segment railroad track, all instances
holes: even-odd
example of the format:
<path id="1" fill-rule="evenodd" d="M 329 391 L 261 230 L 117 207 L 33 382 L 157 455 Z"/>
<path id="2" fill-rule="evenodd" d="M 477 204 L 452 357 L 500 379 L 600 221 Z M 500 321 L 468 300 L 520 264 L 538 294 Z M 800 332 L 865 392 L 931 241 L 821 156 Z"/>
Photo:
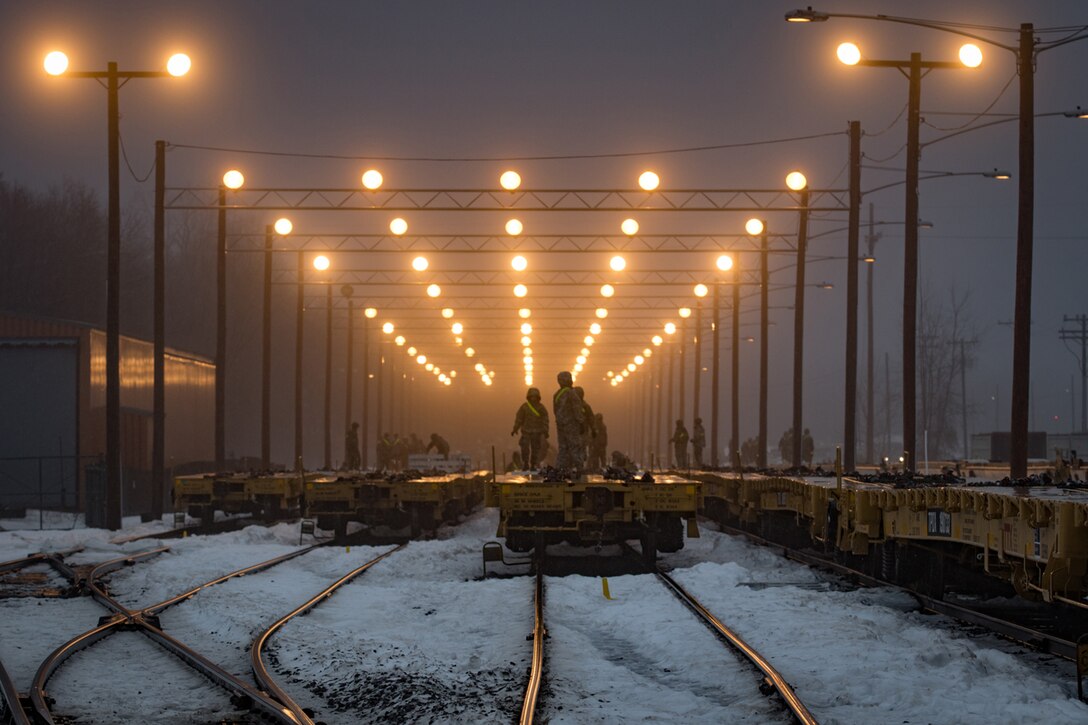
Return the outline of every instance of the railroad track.
<path id="1" fill-rule="evenodd" d="M 647 564 L 640 554 L 636 553 L 625 544 L 625 553 L 638 558 L 647 572 L 652 574 L 702 622 L 714 632 L 721 641 L 759 672 L 760 676 L 757 682 L 759 691 L 763 696 L 777 695 L 786 710 L 796 722 L 806 725 L 816 725 L 817 721 L 786 681 L 767 659 L 722 622 L 671 577 L 657 566 Z M 544 618 L 544 583 L 542 562 L 537 561 L 534 594 L 534 615 L 532 663 L 524 695 L 519 720 L 520 725 L 531 725 L 535 720 L 538 709 L 538 699 L 544 680 L 544 646 L 547 633 Z"/>
<path id="2" fill-rule="evenodd" d="M 26 558 L 27 563 L 49 562 L 72 582 L 72 586 L 88 594 L 109 612 L 96 627 L 80 634 L 54 650 L 38 668 L 28 696 L 22 696 L 0 663 L 0 689 L 9 717 L 15 722 L 56 722 L 51 709 L 54 702 L 45 690 L 48 681 L 61 665 L 78 652 L 117 632 L 135 630 L 141 633 L 228 693 L 236 705 L 262 719 L 275 722 L 296 723 L 300 721 L 289 708 L 200 653 L 163 631 L 158 620 L 161 613 L 209 588 L 236 578 L 266 570 L 327 545 L 323 542 L 222 575 L 158 603 L 136 609 L 125 607 L 112 596 L 101 579 L 108 573 L 167 551 L 167 546 L 114 559 L 95 566 L 85 575 L 66 565 L 55 555 L 38 555 Z M 9 567 L 18 562 L 7 562 L 0 565 Z"/>
<path id="3" fill-rule="evenodd" d="M 777 550 L 785 557 L 803 564 L 830 572 L 863 586 L 892 588 L 908 594 L 917 600 L 923 609 L 979 627 L 1043 653 L 1050 654 L 1072 661 L 1076 661 L 1078 644 L 1072 640 L 1051 634 L 1038 626 L 1032 626 L 1016 621 L 1023 612 L 1023 608 L 1012 608 L 1005 610 L 1009 617 L 995 616 L 1002 611 L 998 608 L 991 608 L 992 613 L 973 607 L 946 601 L 892 582 L 877 578 L 812 552 L 797 550 L 741 529 L 736 528 L 714 521 L 719 530 L 730 535 L 743 537 L 759 545 Z M 1060 620 L 1058 605 L 1050 605 L 1053 611 L 1051 616 Z M 1048 627 L 1053 622 L 1045 621 L 1041 624 Z"/>

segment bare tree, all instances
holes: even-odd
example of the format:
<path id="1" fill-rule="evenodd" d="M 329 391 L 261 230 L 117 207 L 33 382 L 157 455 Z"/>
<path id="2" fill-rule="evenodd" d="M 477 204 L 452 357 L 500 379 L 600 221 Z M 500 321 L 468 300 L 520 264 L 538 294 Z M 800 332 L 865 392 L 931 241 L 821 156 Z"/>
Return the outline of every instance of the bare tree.
<path id="1" fill-rule="evenodd" d="M 970 314 L 970 291 L 950 290 L 944 300 L 934 296 L 927 287 L 922 294 L 919 318 L 919 401 L 921 413 L 919 421 L 922 432 L 927 433 L 930 457 L 937 459 L 955 458 L 962 449 L 962 436 L 959 432 L 961 415 L 965 403 L 961 391 L 961 379 L 974 365 L 974 355 L 967 353 L 967 345 L 976 341 L 977 327 Z"/>

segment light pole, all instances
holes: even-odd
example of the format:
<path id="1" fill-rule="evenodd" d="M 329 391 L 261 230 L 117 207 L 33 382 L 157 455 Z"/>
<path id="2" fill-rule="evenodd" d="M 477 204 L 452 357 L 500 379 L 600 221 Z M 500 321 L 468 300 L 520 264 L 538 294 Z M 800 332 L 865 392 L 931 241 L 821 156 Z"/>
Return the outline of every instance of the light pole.
<path id="1" fill-rule="evenodd" d="M 791 465 L 795 468 L 800 468 L 802 460 L 803 355 L 805 265 L 807 238 L 809 195 L 806 176 L 799 172 L 791 172 L 787 177 L 787 186 L 798 193 L 800 207 L 798 232 L 794 316 L 793 394 L 792 427 L 793 431 Z"/>
<path id="2" fill-rule="evenodd" d="M 120 146 L 118 93 L 120 86 L 132 79 L 178 77 L 185 75 L 192 65 L 189 57 L 183 54 L 176 54 L 167 61 L 167 71 L 120 71 L 116 62 L 108 62 L 106 71 L 68 71 L 68 58 L 62 51 L 52 51 L 45 57 L 44 70 L 50 75 L 94 79 L 105 84 L 107 92 L 108 197 L 107 254 L 106 388 L 106 460 L 107 476 L 105 496 L 105 521 L 107 529 L 120 529 L 122 515 L 121 486 L 120 349 L 120 200 L 119 150 Z"/>
<path id="3" fill-rule="evenodd" d="M 281 218 L 271 225 L 266 225 L 264 242 L 265 246 L 263 276 L 262 357 L 261 429 L 261 456 L 263 469 L 267 471 L 271 466 L 270 440 L 271 436 L 270 414 L 271 400 L 271 323 L 273 246 L 276 235 L 283 237 L 291 233 L 293 226 L 288 218 Z"/>
<path id="4" fill-rule="evenodd" d="M 369 395 L 371 387 L 370 380 L 370 322 L 377 314 L 376 308 L 370 307 L 364 309 L 362 335 L 362 370 L 361 374 L 363 383 L 362 399 L 361 444 L 361 463 L 363 469 L 367 469 L 369 465 L 369 457 L 368 453 L 370 444 L 369 435 L 370 405 Z"/>
<path id="5" fill-rule="evenodd" d="M 347 304 L 346 368 L 345 375 L 345 400 L 344 419 L 345 437 L 351 430 L 352 419 L 353 383 L 354 372 L 353 367 L 354 325 L 354 312 L 353 289 L 351 285 L 342 285 L 341 292 Z M 347 452 L 345 449 L 345 458 Z"/>
<path id="6" fill-rule="evenodd" d="M 1033 247 L 1034 201 L 1034 76 L 1037 57 L 1042 52 L 1088 38 L 1088 33 L 1082 28 L 1066 33 L 1056 40 L 1045 42 L 1036 40 L 1033 23 L 1023 23 L 1017 28 L 989 28 L 993 32 L 1016 33 L 1018 43 L 1014 45 L 960 29 L 976 27 L 928 20 L 880 15 L 876 16 L 816 11 L 810 8 L 788 12 L 784 18 L 791 22 L 825 21 L 832 17 L 885 21 L 942 31 L 983 42 L 1011 53 L 1015 56 L 1020 79 L 1019 98 L 1019 181 L 1013 345 L 1013 370 L 1011 412 L 1010 473 L 1013 478 L 1026 477 L 1030 365 L 1030 335 Z M 908 231 L 913 227 L 909 222 L 913 218 L 907 209 Z M 916 158 L 908 153 L 909 163 Z M 912 114 L 911 121 L 916 122 L 916 114 Z"/>

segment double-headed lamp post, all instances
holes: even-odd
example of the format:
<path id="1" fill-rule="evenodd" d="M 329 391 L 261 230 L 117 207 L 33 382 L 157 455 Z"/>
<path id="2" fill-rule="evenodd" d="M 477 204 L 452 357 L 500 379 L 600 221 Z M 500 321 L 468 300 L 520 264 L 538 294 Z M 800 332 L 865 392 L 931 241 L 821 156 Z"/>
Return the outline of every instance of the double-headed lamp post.
<path id="1" fill-rule="evenodd" d="M 62 51 L 52 51 L 44 58 L 44 68 L 48 75 L 95 79 L 104 85 L 107 91 L 108 195 L 106 360 L 106 458 L 107 476 L 105 498 L 105 523 L 108 529 L 120 529 L 122 515 L 121 480 L 120 359 L 119 328 L 120 306 L 120 213 L 119 190 L 119 149 L 120 145 L 118 92 L 121 86 L 134 78 L 160 78 L 184 76 L 190 70 L 191 62 L 186 54 L 176 54 L 168 58 L 165 71 L 121 71 L 116 62 L 108 62 L 106 71 L 68 71 L 69 60 Z"/>
<path id="2" fill-rule="evenodd" d="M 1023 23 L 1017 28 L 987 28 L 991 32 L 1016 33 L 1018 42 L 1014 45 L 972 32 L 977 26 L 903 17 L 822 12 L 808 8 L 785 13 L 786 21 L 798 23 L 826 21 L 832 17 L 882 21 L 916 26 L 949 33 L 985 43 L 1012 53 L 1015 57 L 1020 80 L 1019 115 L 1019 186 L 1014 316 L 1010 460 L 1011 475 L 1015 478 L 1026 476 L 1030 365 L 1030 341 L 1034 208 L 1034 76 L 1037 57 L 1044 51 L 1086 39 L 1088 34 L 1083 27 L 1072 31 L 1062 30 L 1057 40 L 1044 42 L 1036 38 L 1033 23 Z M 908 209 L 908 233 L 913 228 L 912 217 Z M 908 156 L 908 164 L 916 162 L 916 156 Z M 914 450 L 910 450 L 908 463 L 912 462 Z M 905 406 L 907 392 L 904 388 Z"/>
<path id="3" fill-rule="evenodd" d="M 909 222 L 918 218 L 918 189 L 920 150 L 919 132 L 920 122 L 920 95 L 923 70 L 973 68 L 981 65 L 982 55 L 978 47 L 968 43 L 960 49 L 960 62 L 923 61 L 920 53 L 911 53 L 909 61 L 862 59 L 860 49 L 852 43 L 842 43 L 836 53 L 843 64 L 897 69 L 909 79 L 907 148 L 905 196 L 904 273 L 902 353 L 903 363 L 903 444 L 906 468 L 913 471 L 916 461 L 916 368 L 918 249 L 917 225 Z"/>

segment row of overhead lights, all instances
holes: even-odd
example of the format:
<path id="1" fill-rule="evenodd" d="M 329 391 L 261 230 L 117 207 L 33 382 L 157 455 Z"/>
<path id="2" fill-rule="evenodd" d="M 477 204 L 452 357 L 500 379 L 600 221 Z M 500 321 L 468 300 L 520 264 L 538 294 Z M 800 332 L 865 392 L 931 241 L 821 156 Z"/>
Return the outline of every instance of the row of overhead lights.
<path id="1" fill-rule="evenodd" d="M 452 385 L 452 381 L 457 375 L 457 370 L 443 371 L 414 346 L 407 346 L 406 352 L 409 357 L 414 359 L 416 363 L 435 376 L 440 384 L 447 386 Z M 381 327 L 383 334 L 392 335 L 395 331 L 395 325 L 387 320 Z M 407 339 L 402 335 L 397 335 L 393 340 L 398 347 L 406 347 Z M 377 315 L 377 311 L 369 307 L 366 311 L 366 316 L 371 318 Z"/>
<path id="2" fill-rule="evenodd" d="M 451 325 L 451 332 L 454 336 L 454 344 L 459 347 L 463 347 L 466 357 L 471 358 L 475 357 L 476 351 L 473 347 L 469 346 L 465 347 L 463 335 L 465 329 L 463 324 L 455 321 Z M 492 385 L 495 374 L 493 370 L 489 370 L 481 360 L 475 363 L 474 369 L 481 377 L 481 381 L 487 386 Z M 446 307 L 441 310 L 442 317 L 447 320 L 451 320 L 455 315 L 455 311 L 451 308 Z"/>
<path id="3" fill-rule="evenodd" d="M 518 317 L 521 321 L 519 329 L 521 336 L 520 340 L 523 358 L 524 380 L 526 386 L 532 386 L 534 381 L 534 362 L 532 344 L 532 338 L 533 328 L 530 320 L 532 313 L 530 308 L 520 308 L 518 311 Z"/>

